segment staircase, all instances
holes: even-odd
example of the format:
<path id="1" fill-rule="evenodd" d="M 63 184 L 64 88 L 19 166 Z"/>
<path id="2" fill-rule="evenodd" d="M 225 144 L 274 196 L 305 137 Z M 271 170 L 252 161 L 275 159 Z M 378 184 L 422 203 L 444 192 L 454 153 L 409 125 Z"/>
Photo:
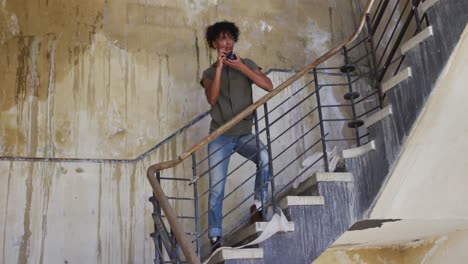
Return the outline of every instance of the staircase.
<path id="1" fill-rule="evenodd" d="M 317 94 L 317 104 L 321 131 L 322 157 L 314 162 L 323 163 L 324 171 L 309 173 L 311 177 L 296 176 L 305 180 L 295 189 L 286 185 L 282 188 L 277 188 L 274 197 L 275 202 L 265 206 L 277 206 L 282 209 L 288 220 L 288 232 L 278 233 L 253 248 L 243 249 L 223 249 L 210 259 L 209 263 L 311 263 L 348 229 L 366 228 L 365 222 L 392 166 L 396 161 L 407 136 L 430 94 L 437 79 L 468 21 L 468 2 L 456 0 L 433 0 L 421 2 L 413 1 L 414 5 L 406 21 L 416 20 L 416 33 L 407 38 L 403 32 L 401 39 L 395 36 L 397 44 L 388 50 L 393 55 L 381 56 L 390 62 L 396 61 L 400 64 L 389 63 L 374 69 L 373 79 L 378 92 L 372 91 L 368 94 L 379 94 L 378 112 L 371 106 L 362 107 L 364 114 L 356 113 L 358 97 L 362 91 L 354 91 L 349 78 L 353 70 L 345 70 L 351 66 L 359 67 L 357 62 L 351 63 L 347 56 L 350 46 L 344 45 L 345 64 L 338 69 L 347 76 L 350 89 L 344 96 L 349 98 L 353 109 L 353 116 L 346 125 L 355 133 L 355 148 L 341 150 L 339 156 L 343 162 L 333 172 L 329 171 L 329 163 L 326 129 L 325 106 L 320 104 L 320 94 L 322 90 L 317 73 L 320 69 L 316 65 L 312 65 Z M 148 175 L 156 197 L 152 199 L 157 210 L 163 209 L 169 219 L 171 213 L 163 208 L 169 206 L 164 200 L 164 196 L 154 177 L 163 170 L 179 163 L 191 154 L 182 154 L 178 160 L 167 162 L 150 168 Z M 243 244 L 256 238 L 263 230 L 265 223 L 257 223 L 253 225 L 243 225 L 227 235 L 223 244 L 233 246 Z M 198 244 L 198 247 L 187 246 L 198 250 L 196 256 L 184 252 L 185 258 L 179 251 L 179 244 L 183 250 L 184 242 L 178 239 L 170 245 L 166 244 L 166 251 L 179 256 L 170 259 L 174 263 L 199 263 L 200 258 L 206 259 L 209 248 Z M 367 16 L 368 25 L 367 34 L 360 42 L 373 44 L 373 33 L 378 32 L 370 20 L 378 20 L 387 10 L 388 1 L 382 0 L 375 7 L 370 0 L 367 6 L 376 13 Z M 379 49 L 369 55 L 372 66 L 376 66 Z M 155 263 L 162 263 L 164 257 L 162 251 L 156 254 Z M 162 249 L 161 238 L 155 235 L 156 247 Z M 169 220 L 171 230 L 177 232 L 177 224 Z M 195 173 L 193 183 L 197 183 L 199 174 Z M 418 23 L 422 21 L 430 21 L 425 26 Z M 363 126 L 357 125 L 362 120 Z M 302 74 L 311 70 L 307 68 Z M 401 55 L 397 56 L 399 50 Z"/>

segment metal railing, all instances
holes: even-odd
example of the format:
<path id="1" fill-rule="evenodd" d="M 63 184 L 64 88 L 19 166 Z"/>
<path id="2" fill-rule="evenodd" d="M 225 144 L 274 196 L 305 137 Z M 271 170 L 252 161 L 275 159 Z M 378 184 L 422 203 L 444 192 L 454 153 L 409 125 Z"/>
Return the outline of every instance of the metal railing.
<path id="1" fill-rule="evenodd" d="M 198 263 L 211 251 L 207 246 L 203 252 L 202 241 L 208 231 L 206 219 L 210 208 L 206 208 L 207 196 L 212 188 L 230 179 L 237 178 L 240 183 L 233 186 L 218 203 L 223 203 L 228 207 L 222 215 L 223 220 L 230 219 L 233 225 L 223 228 L 224 238 L 228 237 L 244 225 L 248 224 L 251 215 L 233 213 L 246 209 L 255 194 L 269 187 L 268 197 L 262 199 L 262 208 L 276 210 L 278 200 L 289 192 L 293 184 L 311 175 L 317 170 L 330 171 L 330 159 L 328 151 L 334 147 L 360 145 L 369 141 L 366 130 L 362 127 L 364 118 L 383 107 L 384 96 L 381 92 L 380 84 L 385 78 L 389 69 L 395 69 L 394 75 L 404 63 L 404 56 L 395 56 L 402 41 L 421 31 L 423 19 L 428 23 L 427 16 L 419 17 L 417 10 L 420 0 L 393 1 L 381 0 L 372 14 L 373 0 L 369 0 L 366 4 L 358 29 L 347 39 L 303 69 L 296 73 L 235 117 L 174 160 L 152 165 L 146 172 L 153 190 L 153 195 L 150 199 L 154 206 L 155 231 L 152 235 L 156 245 L 155 256 L 155 263 L 165 263 L 164 256 L 167 256 L 170 263 Z M 256 150 L 233 166 L 224 178 L 212 183 L 210 187 L 206 187 L 211 170 L 224 161 L 230 159 L 235 152 L 231 151 L 215 164 L 207 164 L 210 157 L 206 148 L 209 143 L 216 139 L 252 113 L 254 135 L 249 141 L 255 141 Z M 254 190 L 247 186 L 260 171 L 268 166 L 269 178 Z M 164 194 L 161 185 L 173 186 L 182 185 L 185 191 L 183 196 Z M 322 64 L 341 51 L 343 61 L 340 65 L 332 67 Z M 178 167 L 191 167 L 191 175 L 178 176 Z M 170 201 L 178 203 L 185 211 L 180 215 L 176 214 Z M 275 104 L 272 99 L 281 92 L 290 94 Z M 261 163 L 260 150 L 264 150 L 268 153 L 267 163 Z M 255 169 L 249 168 L 249 160 L 257 161 Z M 183 225 L 189 228 L 186 233 L 179 221 L 190 222 Z M 344 131 L 341 137 L 333 137 L 337 131 Z M 337 99 L 336 93 L 341 101 L 325 102 L 331 98 Z M 411 27 L 416 28 L 413 34 L 408 33 Z M 164 221 L 168 222 L 171 231 L 166 227 Z M 337 113 L 345 113 L 341 116 L 332 116 Z M 361 39 L 352 44 L 359 36 Z M 261 141 L 267 143 L 263 147 Z"/>

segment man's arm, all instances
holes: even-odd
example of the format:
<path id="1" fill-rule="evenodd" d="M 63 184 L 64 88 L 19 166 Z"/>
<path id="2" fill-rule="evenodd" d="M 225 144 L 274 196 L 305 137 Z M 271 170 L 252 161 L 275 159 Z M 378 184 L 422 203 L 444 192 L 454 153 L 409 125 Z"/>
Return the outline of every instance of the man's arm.
<path id="1" fill-rule="evenodd" d="M 258 68 L 252 70 L 246 65 L 241 61 L 239 56 L 238 55 L 236 60 L 225 60 L 225 64 L 237 70 L 238 70 L 248 77 L 253 82 L 262 89 L 270 93 L 273 89 L 273 85 L 269 77 L 268 77 Z"/>
<path id="2" fill-rule="evenodd" d="M 220 83 L 221 73 L 223 65 L 223 63 L 225 60 L 225 56 L 223 53 L 218 59 L 214 77 L 213 80 L 211 80 L 205 77 L 202 80 L 203 87 L 205 88 L 205 93 L 208 103 L 212 106 L 216 104 L 218 99 L 220 87 Z"/>
<path id="3" fill-rule="evenodd" d="M 205 77 L 202 81 L 204 89 L 205 89 L 205 93 L 208 103 L 213 106 L 215 104 L 216 104 L 218 99 L 220 86 L 220 82 L 221 70 L 216 69 L 214 80 L 211 80 Z"/>

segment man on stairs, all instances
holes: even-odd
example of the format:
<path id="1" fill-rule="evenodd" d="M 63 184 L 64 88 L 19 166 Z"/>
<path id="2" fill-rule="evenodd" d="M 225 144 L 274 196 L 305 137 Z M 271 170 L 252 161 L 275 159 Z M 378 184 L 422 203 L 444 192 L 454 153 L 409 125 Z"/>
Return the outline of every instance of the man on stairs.
<path id="1" fill-rule="evenodd" d="M 212 119 L 210 127 L 210 133 L 229 121 L 253 103 L 252 94 L 252 83 L 269 92 L 274 88 L 271 81 L 252 60 L 245 58 L 243 59 L 233 52 L 234 46 L 238 40 L 240 32 L 237 26 L 233 22 L 221 21 L 207 27 L 206 32 L 206 40 L 209 46 L 217 51 L 217 61 L 204 71 L 200 84 L 204 87 L 207 100 L 211 107 L 210 115 Z M 262 206 L 267 201 L 267 185 L 269 177 L 268 154 L 264 145 L 261 141 L 259 155 L 257 155 L 257 142 L 255 136 L 251 133 L 253 121 L 252 113 L 222 135 L 212 141 L 208 146 L 210 172 L 209 179 L 210 186 L 209 199 L 209 227 L 208 232 L 213 250 L 220 246 L 220 240 L 222 236 L 222 206 L 224 195 L 224 191 L 230 156 L 235 152 L 256 163 L 259 168 L 255 181 L 255 193 L 254 197 L 255 203 L 251 209 L 252 221 L 263 221 Z"/>

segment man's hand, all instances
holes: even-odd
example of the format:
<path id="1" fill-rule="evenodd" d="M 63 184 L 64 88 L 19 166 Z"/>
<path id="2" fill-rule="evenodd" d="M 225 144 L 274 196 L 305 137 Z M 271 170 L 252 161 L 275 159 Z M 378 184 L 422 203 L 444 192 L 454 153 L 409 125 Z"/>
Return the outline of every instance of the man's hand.
<path id="1" fill-rule="evenodd" d="M 242 71 L 242 67 L 245 67 L 245 64 L 242 62 L 240 57 L 236 54 L 236 58 L 237 57 L 235 60 L 225 59 L 224 63 L 228 66 L 232 68 L 237 70 Z"/>
<path id="2" fill-rule="evenodd" d="M 222 52 L 221 52 L 218 57 L 216 68 L 217 70 L 221 70 L 226 61 L 226 55 Z"/>
<path id="3" fill-rule="evenodd" d="M 224 64 L 243 73 L 245 75 L 254 83 L 259 87 L 264 90 L 268 92 L 270 92 L 273 90 L 273 86 L 271 81 L 259 68 L 252 70 L 246 65 L 242 62 L 241 58 L 236 53 L 236 58 L 235 60 L 225 59 Z"/>

